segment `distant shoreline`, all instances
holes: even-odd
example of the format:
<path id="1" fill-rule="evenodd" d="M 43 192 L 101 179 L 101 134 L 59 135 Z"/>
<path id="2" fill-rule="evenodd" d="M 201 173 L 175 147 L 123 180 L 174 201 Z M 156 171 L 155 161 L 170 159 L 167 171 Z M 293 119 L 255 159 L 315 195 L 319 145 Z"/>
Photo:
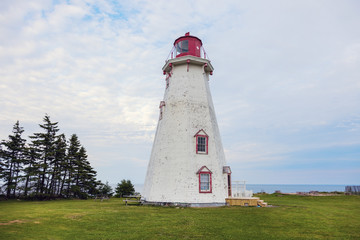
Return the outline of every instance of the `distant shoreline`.
<path id="1" fill-rule="evenodd" d="M 254 194 L 255 193 L 265 192 L 270 194 L 276 192 L 274 191 L 279 191 L 282 193 L 287 193 L 308 192 L 312 191 L 323 192 L 343 192 L 345 191 L 345 187 L 351 185 L 355 185 L 353 184 L 339 185 L 331 184 L 325 185 L 327 184 L 246 184 L 246 189 L 248 190 L 252 190 Z M 135 190 L 137 192 L 142 193 L 143 188 L 143 184 L 134 184 Z M 234 183 L 231 187 L 236 188 L 235 184 Z"/>

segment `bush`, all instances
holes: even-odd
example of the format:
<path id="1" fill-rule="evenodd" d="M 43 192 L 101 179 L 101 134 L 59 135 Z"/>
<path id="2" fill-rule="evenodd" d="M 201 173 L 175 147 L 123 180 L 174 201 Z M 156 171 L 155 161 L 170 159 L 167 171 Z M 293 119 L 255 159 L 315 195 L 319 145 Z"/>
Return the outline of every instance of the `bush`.
<path id="1" fill-rule="evenodd" d="M 106 184 L 101 183 L 99 187 L 98 191 L 101 196 L 111 197 L 113 194 L 112 189 L 108 182 L 104 183 Z"/>
<path id="2" fill-rule="evenodd" d="M 135 191 L 134 186 L 131 182 L 130 180 L 126 180 L 124 179 L 120 182 L 122 183 L 118 183 L 116 188 L 115 189 L 115 193 L 116 193 L 115 197 L 121 197 L 129 195 L 134 195 Z"/>

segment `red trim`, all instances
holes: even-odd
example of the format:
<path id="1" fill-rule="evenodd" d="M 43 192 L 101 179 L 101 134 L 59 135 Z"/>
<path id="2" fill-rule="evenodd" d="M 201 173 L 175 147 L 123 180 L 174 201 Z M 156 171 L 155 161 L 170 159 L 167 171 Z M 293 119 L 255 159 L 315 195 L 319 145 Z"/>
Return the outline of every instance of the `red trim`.
<path id="1" fill-rule="evenodd" d="M 163 108 L 165 105 L 165 101 L 161 101 L 160 104 L 159 109 L 160 107 L 160 113 L 159 120 L 161 120 L 163 115 Z"/>
<path id="2" fill-rule="evenodd" d="M 201 129 L 193 136 L 196 137 L 196 153 L 199 154 L 208 154 L 208 143 L 209 139 L 207 133 L 202 129 Z M 206 148 L 205 152 L 198 152 L 198 137 L 205 137 L 206 144 Z M 204 134 L 199 134 L 202 132 Z"/>
<path id="3" fill-rule="evenodd" d="M 161 107 L 165 106 L 165 101 L 160 101 L 160 102 L 159 108 L 163 108 Z"/>
<path id="4" fill-rule="evenodd" d="M 163 75 L 169 74 L 167 75 L 171 77 L 173 68 L 173 67 L 172 63 L 169 63 L 170 70 L 168 72 L 165 70 L 163 71 Z"/>
<path id="5" fill-rule="evenodd" d="M 198 38 L 194 36 L 192 36 L 188 33 L 186 33 L 185 36 L 182 36 L 178 38 L 174 41 L 174 44 L 175 48 L 177 43 L 184 41 L 188 41 L 188 51 L 177 54 L 175 57 L 178 57 L 190 55 L 198 57 L 200 57 L 200 50 L 202 46 L 202 41 Z"/>
<path id="6" fill-rule="evenodd" d="M 198 135 L 200 135 L 198 134 L 202 131 L 206 136 L 208 136 L 206 132 L 202 129 L 200 129 L 194 136 L 194 137 Z"/>
<path id="7" fill-rule="evenodd" d="M 199 154 L 208 154 L 208 136 L 206 135 L 196 135 L 196 153 Z M 198 138 L 200 137 L 204 137 L 205 139 L 205 145 L 206 143 L 205 149 L 206 147 L 205 152 L 202 152 L 198 151 Z"/>
<path id="8" fill-rule="evenodd" d="M 169 81 L 170 75 L 171 74 L 167 75 L 165 81 L 166 79 L 166 88 L 170 87 L 169 86 Z"/>
<path id="9" fill-rule="evenodd" d="M 198 170 L 196 174 L 199 174 L 200 172 L 208 172 L 212 173 L 205 165 L 203 166 Z M 204 171 L 203 170 L 205 168 L 207 169 Z"/>
<path id="10" fill-rule="evenodd" d="M 207 64 L 206 62 L 203 66 L 203 71 L 206 72 L 205 69 L 208 65 Z"/>
<path id="11" fill-rule="evenodd" d="M 206 137 L 206 154 L 208 154 L 208 137 Z"/>
<path id="12" fill-rule="evenodd" d="M 201 172 L 197 173 L 199 174 L 199 193 L 212 193 L 212 173 L 210 170 L 205 172 Z M 201 174 L 208 174 L 209 176 L 209 190 L 207 191 L 201 190 Z"/>
<path id="13" fill-rule="evenodd" d="M 200 46 L 202 46 L 202 42 L 198 37 L 190 35 L 189 33 L 186 33 L 185 36 L 182 36 L 178 38 L 175 40 L 173 45 L 174 45 L 179 42 L 184 40 L 188 40 L 190 39 L 195 42 L 199 42 L 200 44 Z"/>
<path id="14" fill-rule="evenodd" d="M 227 174 L 228 178 L 227 177 L 228 187 L 228 196 L 231 197 L 232 196 L 232 192 L 231 179 L 231 173 Z"/>

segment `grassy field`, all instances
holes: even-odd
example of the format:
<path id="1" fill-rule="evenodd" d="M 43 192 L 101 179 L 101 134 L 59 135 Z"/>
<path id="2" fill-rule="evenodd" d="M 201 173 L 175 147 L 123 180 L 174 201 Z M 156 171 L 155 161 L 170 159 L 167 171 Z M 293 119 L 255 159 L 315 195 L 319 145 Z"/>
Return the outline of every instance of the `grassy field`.
<path id="1" fill-rule="evenodd" d="M 92 200 L 64 200 L 36 202 L 16 201 L 0 201 L 0 239 L 116 239 L 360 239 L 360 196 L 335 196 L 319 197 L 297 196 L 285 196 L 272 194 L 259 196 L 274 207 L 263 208 L 251 207 L 191 208 L 160 207 L 142 206 L 125 206 L 121 199 L 112 199 L 101 202 Z"/>

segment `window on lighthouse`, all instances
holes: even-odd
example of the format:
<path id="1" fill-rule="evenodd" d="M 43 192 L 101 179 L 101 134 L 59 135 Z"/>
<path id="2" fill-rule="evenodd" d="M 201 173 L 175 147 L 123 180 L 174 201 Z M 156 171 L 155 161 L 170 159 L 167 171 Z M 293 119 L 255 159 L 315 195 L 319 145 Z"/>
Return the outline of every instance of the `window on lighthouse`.
<path id="1" fill-rule="evenodd" d="M 201 174 L 200 175 L 200 190 L 201 192 L 205 192 L 210 191 L 210 173 L 203 173 Z"/>
<path id="2" fill-rule="evenodd" d="M 198 171 L 197 173 L 199 176 L 199 193 L 211 193 L 212 191 L 212 173 L 206 166 L 202 166 Z"/>
<path id="3" fill-rule="evenodd" d="M 206 137 L 204 136 L 198 136 L 197 139 L 197 152 L 201 152 L 206 153 Z"/>
<path id="4" fill-rule="evenodd" d="M 188 40 L 183 40 L 185 41 L 181 41 L 177 43 L 175 47 L 176 47 L 176 55 L 178 55 L 182 53 L 188 52 L 189 50 L 189 44 Z"/>
<path id="5" fill-rule="evenodd" d="M 199 154 L 208 154 L 208 136 L 202 128 L 201 130 L 196 133 L 194 137 L 196 137 L 196 153 Z"/>

